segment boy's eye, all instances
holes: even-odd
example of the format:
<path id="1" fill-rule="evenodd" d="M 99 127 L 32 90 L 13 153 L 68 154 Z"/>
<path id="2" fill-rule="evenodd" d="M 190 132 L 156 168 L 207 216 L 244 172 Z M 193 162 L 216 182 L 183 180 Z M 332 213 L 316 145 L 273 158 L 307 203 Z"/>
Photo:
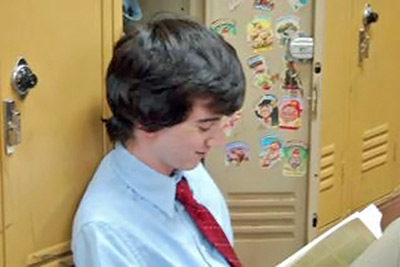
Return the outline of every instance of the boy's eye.
<path id="1" fill-rule="evenodd" d="M 199 123 L 197 126 L 200 132 L 206 132 L 210 130 L 213 126 L 216 123 L 214 122 L 202 122 L 204 123 Z"/>
<path id="2" fill-rule="evenodd" d="M 199 126 L 198 128 L 201 132 L 205 132 L 209 131 L 211 127 L 203 127 Z"/>

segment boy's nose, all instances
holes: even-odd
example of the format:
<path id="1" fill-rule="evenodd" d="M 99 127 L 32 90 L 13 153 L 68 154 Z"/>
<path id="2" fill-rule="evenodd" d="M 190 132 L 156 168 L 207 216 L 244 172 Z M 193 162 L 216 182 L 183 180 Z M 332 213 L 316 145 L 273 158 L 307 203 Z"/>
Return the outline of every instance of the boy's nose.
<path id="1" fill-rule="evenodd" d="M 225 136 L 223 131 L 222 128 L 218 130 L 212 137 L 207 140 L 206 145 L 211 148 L 211 147 L 215 147 L 222 146 L 225 142 Z"/>

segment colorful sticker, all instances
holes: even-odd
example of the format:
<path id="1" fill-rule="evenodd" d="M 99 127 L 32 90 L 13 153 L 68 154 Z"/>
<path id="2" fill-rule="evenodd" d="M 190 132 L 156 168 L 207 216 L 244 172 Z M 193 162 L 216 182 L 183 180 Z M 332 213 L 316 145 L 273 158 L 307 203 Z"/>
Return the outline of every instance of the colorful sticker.
<path id="1" fill-rule="evenodd" d="M 300 23 L 300 19 L 298 17 L 292 16 L 283 16 L 285 17 L 281 17 L 276 20 L 276 24 L 275 33 L 280 45 L 285 47 L 289 45 L 290 41 L 291 40 L 299 36 Z"/>
<path id="2" fill-rule="evenodd" d="M 262 97 L 262 98 L 257 105 L 255 109 L 255 113 L 258 118 L 259 118 L 260 122 L 268 128 L 277 128 L 279 125 L 279 116 L 278 101 L 277 97 L 271 94 L 267 94 Z"/>
<path id="3" fill-rule="evenodd" d="M 225 134 L 227 137 L 230 136 L 234 128 L 240 119 L 241 118 L 242 110 L 239 110 L 234 113 L 234 114 L 229 117 L 227 117 L 225 122 L 223 124 L 223 130 Z"/>
<path id="4" fill-rule="evenodd" d="M 308 148 L 306 143 L 301 141 L 296 140 L 292 140 L 287 142 L 283 148 L 282 154 L 284 163 L 283 166 L 283 175 L 285 176 L 300 177 L 306 174 L 308 155 Z"/>
<path id="5" fill-rule="evenodd" d="M 251 21 L 247 26 L 247 30 L 248 40 L 250 42 L 254 52 L 259 53 L 264 51 L 271 50 L 273 45 L 273 38 L 274 36 L 271 23 L 267 18 L 259 17 L 261 18 L 256 18 Z"/>
<path id="6" fill-rule="evenodd" d="M 241 3 L 241 0 L 228 0 L 228 4 L 229 8 L 230 11 L 234 11 Z"/>
<path id="7" fill-rule="evenodd" d="M 237 34 L 237 30 L 236 23 L 234 20 L 230 19 L 219 19 L 213 22 L 212 22 L 210 27 L 212 31 L 218 34 L 219 34 L 225 38 L 228 36 L 234 36 Z"/>
<path id="8" fill-rule="evenodd" d="M 301 114 L 303 110 L 300 98 L 291 96 L 284 96 L 281 103 L 279 113 L 279 126 L 281 129 L 296 130 L 300 128 L 301 126 Z"/>
<path id="9" fill-rule="evenodd" d="M 300 77 L 299 72 L 298 72 L 294 61 L 286 61 L 286 67 L 282 76 L 283 76 L 283 81 L 282 88 L 286 90 L 297 91 L 301 90 L 302 83 Z"/>
<path id="10" fill-rule="evenodd" d="M 248 65 L 253 71 L 252 79 L 253 81 L 253 86 L 257 88 L 265 90 L 269 90 L 271 89 L 273 84 L 278 80 L 279 80 L 279 74 L 271 75 L 269 69 L 270 69 L 267 64 L 264 58 L 265 57 L 263 57 L 259 55 L 258 55 L 250 57 L 247 61 Z"/>
<path id="11" fill-rule="evenodd" d="M 253 7 L 256 9 L 266 11 L 270 11 L 274 9 L 275 5 L 274 0 L 254 0 Z"/>
<path id="12" fill-rule="evenodd" d="M 226 144 L 225 149 L 225 162 L 227 166 L 232 165 L 236 166 L 240 166 L 243 162 L 248 161 L 250 158 L 250 151 L 249 146 L 246 142 L 236 141 Z"/>
<path id="13" fill-rule="evenodd" d="M 281 160 L 282 147 L 282 143 L 281 142 L 277 137 L 273 136 L 269 136 L 267 135 L 261 139 L 261 148 L 260 157 L 261 167 L 264 168 L 268 169 L 275 165 L 277 162 Z"/>
<path id="14" fill-rule="evenodd" d="M 302 8 L 308 4 L 308 0 L 288 0 L 289 4 L 292 6 L 293 10 L 297 12 L 298 10 Z"/>

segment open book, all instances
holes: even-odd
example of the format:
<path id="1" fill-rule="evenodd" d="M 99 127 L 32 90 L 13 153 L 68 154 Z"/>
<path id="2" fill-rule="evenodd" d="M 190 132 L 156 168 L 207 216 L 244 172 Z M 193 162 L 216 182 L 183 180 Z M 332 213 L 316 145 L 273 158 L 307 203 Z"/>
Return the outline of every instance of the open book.
<path id="1" fill-rule="evenodd" d="M 277 266 L 279 267 L 294 266 L 299 267 L 322 266 L 348 266 L 375 240 L 379 238 L 382 234 L 380 223 L 382 215 L 375 205 L 372 204 L 360 212 L 355 212 L 345 219 L 310 242 Z"/>

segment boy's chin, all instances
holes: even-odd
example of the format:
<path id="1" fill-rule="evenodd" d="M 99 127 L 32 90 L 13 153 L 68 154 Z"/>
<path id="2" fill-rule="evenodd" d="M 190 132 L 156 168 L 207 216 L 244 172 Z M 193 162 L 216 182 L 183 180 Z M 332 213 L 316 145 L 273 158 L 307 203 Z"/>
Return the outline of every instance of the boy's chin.
<path id="1" fill-rule="evenodd" d="M 200 162 L 201 161 L 198 161 L 194 163 L 187 164 L 181 168 L 181 170 L 188 171 L 192 170 L 197 167 Z"/>

